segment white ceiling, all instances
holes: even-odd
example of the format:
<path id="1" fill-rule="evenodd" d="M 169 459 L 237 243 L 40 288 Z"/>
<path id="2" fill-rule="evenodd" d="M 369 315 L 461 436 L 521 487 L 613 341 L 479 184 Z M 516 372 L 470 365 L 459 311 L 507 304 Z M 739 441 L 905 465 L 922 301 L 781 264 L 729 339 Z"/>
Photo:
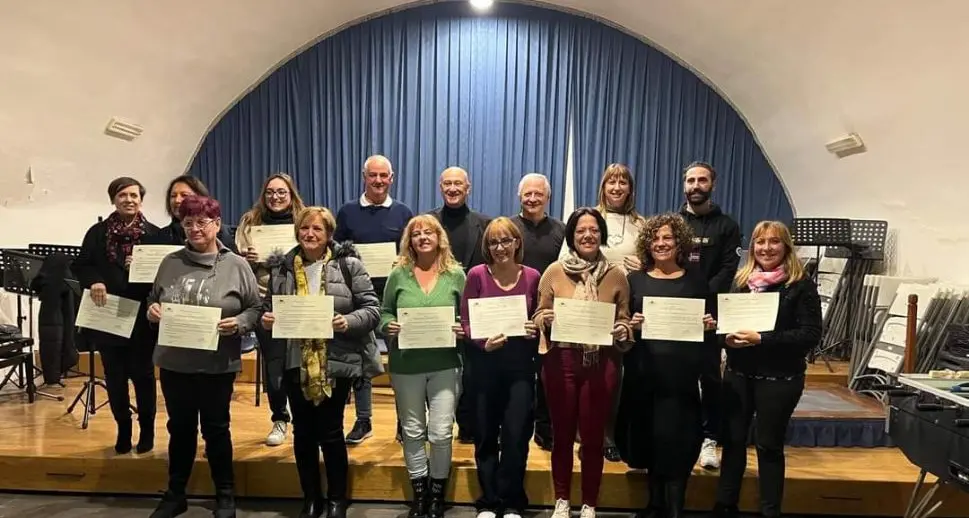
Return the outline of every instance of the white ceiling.
<path id="1" fill-rule="evenodd" d="M 969 250 L 969 231 L 946 217 L 964 196 L 959 184 L 969 107 L 963 84 L 969 79 L 969 40 L 963 37 L 969 2 L 958 0 L 907 1 L 903 0 L 556 0 L 549 4 L 594 15 L 646 38 L 704 76 L 735 105 L 750 124 L 790 192 L 798 215 L 888 219 L 901 232 L 900 245 L 910 272 L 932 270 L 937 261 L 921 258 L 925 248 Z M 65 2 L 57 0 L 0 0 L 0 201 L 10 207 L 28 203 L 22 176 L 29 165 L 38 181 L 32 196 L 50 196 L 58 201 L 101 198 L 108 179 L 124 172 L 140 177 L 157 193 L 166 179 L 183 171 L 208 127 L 238 97 L 288 56 L 341 26 L 407 3 L 394 0 L 198 0 Z M 868 153 L 837 161 L 824 150 L 824 142 L 856 130 L 868 144 Z M 144 135 L 132 144 L 102 136 L 104 124 L 116 114 L 145 126 Z"/>

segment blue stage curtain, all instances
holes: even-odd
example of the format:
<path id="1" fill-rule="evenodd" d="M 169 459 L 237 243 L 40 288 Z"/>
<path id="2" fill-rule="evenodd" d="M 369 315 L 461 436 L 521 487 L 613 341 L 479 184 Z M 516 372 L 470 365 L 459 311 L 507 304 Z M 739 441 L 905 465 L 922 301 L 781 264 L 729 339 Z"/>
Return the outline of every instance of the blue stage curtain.
<path id="1" fill-rule="evenodd" d="M 636 179 L 638 209 L 645 215 L 678 210 L 684 202 L 681 173 L 685 165 L 695 160 L 707 161 L 715 167 L 719 176 L 712 199 L 741 224 L 745 247 L 754 224 L 763 219 L 777 219 L 790 223 L 793 217 L 790 202 L 779 180 L 744 121 L 728 103 L 694 74 L 661 52 L 626 34 L 590 20 L 584 20 L 575 30 L 573 103 L 572 110 L 575 136 L 574 151 L 575 206 L 594 205 L 602 172 L 608 163 L 619 162 L 629 165 Z"/>
<path id="2" fill-rule="evenodd" d="M 367 155 L 384 154 L 392 160 L 397 177 L 391 194 L 419 213 L 441 205 L 437 179 L 441 170 L 454 164 L 469 170 L 473 187 L 468 205 L 489 215 L 510 215 L 518 212 L 517 185 L 521 175 L 535 170 L 549 175 L 553 188 L 553 207 L 560 207 L 565 178 L 574 25 L 579 18 L 523 5 L 499 4 L 492 16 L 475 15 L 465 3 L 442 3 L 402 11 L 354 26 L 322 41 L 290 60 L 232 108 L 207 136 L 189 171 L 203 179 L 224 205 L 230 218 L 238 218 L 255 200 L 264 177 L 278 170 L 292 173 L 305 200 L 337 210 L 344 202 L 358 198 L 362 189 L 360 168 Z"/>

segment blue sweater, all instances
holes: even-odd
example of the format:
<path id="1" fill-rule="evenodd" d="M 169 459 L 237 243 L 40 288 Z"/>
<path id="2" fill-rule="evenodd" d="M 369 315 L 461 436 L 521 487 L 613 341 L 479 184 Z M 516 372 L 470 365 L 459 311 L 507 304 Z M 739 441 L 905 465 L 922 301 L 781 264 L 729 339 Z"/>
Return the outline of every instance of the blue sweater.
<path id="1" fill-rule="evenodd" d="M 404 204 L 393 201 L 390 207 L 374 205 L 362 207 L 359 200 L 354 200 L 343 205 L 338 212 L 336 219 L 337 224 L 334 239 L 338 242 L 349 240 L 362 244 L 371 243 L 394 242 L 399 244 L 403 230 L 408 222 L 413 216 L 411 209 Z"/>

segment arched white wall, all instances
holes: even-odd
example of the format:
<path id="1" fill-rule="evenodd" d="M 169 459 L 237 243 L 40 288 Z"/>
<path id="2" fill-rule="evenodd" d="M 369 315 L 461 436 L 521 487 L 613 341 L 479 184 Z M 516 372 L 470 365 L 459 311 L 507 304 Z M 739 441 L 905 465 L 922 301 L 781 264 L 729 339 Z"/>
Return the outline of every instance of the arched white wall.
<path id="1" fill-rule="evenodd" d="M 951 262 L 969 253 L 969 232 L 955 217 L 962 196 L 960 158 L 969 106 L 964 90 L 969 43 L 961 38 L 962 20 L 969 19 L 969 3 L 953 0 L 927 2 L 723 0 L 719 1 L 557 0 L 555 6 L 586 12 L 643 35 L 709 79 L 749 121 L 790 192 L 798 215 L 887 219 L 899 235 L 898 271 L 969 281 L 969 276 Z M 54 0 L 0 3 L 0 156 L 0 247 L 37 242 L 77 242 L 95 217 L 108 212 L 105 184 L 116 175 L 129 174 L 142 179 L 149 187 L 148 214 L 164 223 L 160 193 L 168 179 L 184 170 L 204 133 L 222 111 L 277 64 L 302 47 L 345 24 L 405 3 L 393 0 L 373 0 L 277 3 L 254 0 L 175 0 L 133 3 L 116 0 L 67 4 Z M 850 131 L 860 132 L 870 151 L 839 161 L 825 151 L 824 142 Z M 133 143 L 111 139 L 101 134 L 105 123 L 114 114 L 146 126 L 145 134 Z M 35 185 L 23 183 L 28 166 L 34 171 Z"/>

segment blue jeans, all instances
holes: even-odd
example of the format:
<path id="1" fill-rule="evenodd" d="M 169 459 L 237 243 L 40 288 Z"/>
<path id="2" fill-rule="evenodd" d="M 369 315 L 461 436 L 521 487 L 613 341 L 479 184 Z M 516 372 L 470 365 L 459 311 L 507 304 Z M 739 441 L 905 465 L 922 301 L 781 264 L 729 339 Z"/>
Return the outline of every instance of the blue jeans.
<path id="1" fill-rule="evenodd" d="M 405 464 L 411 479 L 421 478 L 429 475 L 434 479 L 447 479 L 451 468 L 454 415 L 460 391 L 461 368 L 454 368 L 419 374 L 391 374 L 391 380 L 395 395 L 398 418 L 402 426 Z M 430 458 L 425 447 L 425 437 L 430 446 Z"/>

